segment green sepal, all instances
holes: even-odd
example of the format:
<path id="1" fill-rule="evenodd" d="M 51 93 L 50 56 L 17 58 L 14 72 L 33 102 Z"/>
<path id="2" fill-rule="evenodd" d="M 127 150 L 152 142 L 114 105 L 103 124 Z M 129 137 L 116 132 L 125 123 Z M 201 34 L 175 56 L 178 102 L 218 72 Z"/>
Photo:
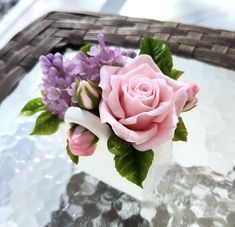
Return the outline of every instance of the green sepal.
<path id="1" fill-rule="evenodd" d="M 76 98 L 77 97 L 78 106 L 83 109 L 87 109 L 85 107 L 82 99 L 81 96 L 82 89 L 80 88 L 77 92 Z"/>
<path id="2" fill-rule="evenodd" d="M 196 105 L 195 105 L 189 109 L 183 111 L 183 112 L 187 112 L 190 111 L 196 107 L 198 106 Z M 186 102 L 185 106 L 187 104 Z"/>
<path id="3" fill-rule="evenodd" d="M 69 133 L 73 133 L 76 128 L 78 125 L 79 124 L 71 123 L 70 122 L 70 126 Z"/>
<path id="4" fill-rule="evenodd" d="M 69 147 L 68 142 L 67 140 L 67 146 L 66 147 L 67 153 L 73 163 L 77 165 L 79 162 L 79 156 L 77 156 L 73 155 Z"/>
<path id="5" fill-rule="evenodd" d="M 81 81 L 77 80 L 75 82 L 75 90 L 76 92 L 79 86 L 80 82 Z"/>
<path id="6" fill-rule="evenodd" d="M 92 105 L 92 109 L 94 109 L 98 107 L 99 103 L 99 98 L 98 98 L 92 94 L 92 92 L 88 89 L 90 88 L 85 87 L 85 90 L 87 94 L 91 101 Z"/>
<path id="7" fill-rule="evenodd" d="M 102 93 L 102 89 L 93 82 L 90 80 L 86 81 L 88 82 L 90 86 L 100 94 Z"/>
<path id="8" fill-rule="evenodd" d="M 33 130 L 30 135 L 50 135 L 55 133 L 58 129 L 61 122 L 61 120 L 55 115 L 54 115 L 48 111 L 44 111 L 44 112 L 40 114 L 36 120 L 36 123 Z"/>
<path id="9" fill-rule="evenodd" d="M 176 69 L 172 69 L 170 75 L 171 78 L 175 80 L 176 80 L 185 72 Z"/>
<path id="10" fill-rule="evenodd" d="M 110 152 L 114 155 L 115 167 L 121 176 L 125 178 L 131 182 L 142 188 L 143 186 L 142 184 L 146 177 L 153 160 L 154 154 L 152 150 L 143 151 L 139 151 L 134 148 L 131 144 L 123 140 L 114 134 L 109 137 L 107 145 Z"/>
<path id="11" fill-rule="evenodd" d="M 84 52 L 87 56 L 88 55 L 88 51 L 89 53 L 91 46 L 92 48 L 92 44 L 88 44 L 90 43 L 83 45 L 80 49 L 80 51 Z"/>
<path id="12" fill-rule="evenodd" d="M 179 118 L 179 122 L 178 120 L 177 126 L 175 130 L 173 141 L 180 141 L 187 142 L 187 139 L 188 133 L 182 118 L 180 116 Z"/>
<path id="13" fill-rule="evenodd" d="M 99 140 L 99 139 L 96 135 L 94 139 L 91 143 L 91 145 L 92 145 L 96 144 Z"/>
<path id="14" fill-rule="evenodd" d="M 23 116 L 29 116 L 33 115 L 38 112 L 44 110 L 45 110 L 45 106 L 43 102 L 43 99 L 41 98 L 37 98 L 33 99 L 27 102 L 23 108 L 22 109 L 20 114 Z"/>

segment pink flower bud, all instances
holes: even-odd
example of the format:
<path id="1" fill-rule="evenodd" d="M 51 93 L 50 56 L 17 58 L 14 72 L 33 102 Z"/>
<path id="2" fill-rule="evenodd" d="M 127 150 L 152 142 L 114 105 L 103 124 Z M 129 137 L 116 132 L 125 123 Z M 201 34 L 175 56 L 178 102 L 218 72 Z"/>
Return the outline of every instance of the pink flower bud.
<path id="1" fill-rule="evenodd" d="M 186 86 L 186 90 L 188 97 L 188 99 L 186 103 L 183 108 L 183 111 L 187 111 L 191 109 L 196 106 L 196 105 L 198 101 L 198 98 L 197 100 L 196 96 L 199 90 L 199 87 L 195 84 L 188 84 L 187 82 Z"/>
<path id="2" fill-rule="evenodd" d="M 100 97 L 99 93 L 99 89 L 97 85 L 90 81 L 87 81 L 83 80 L 77 83 L 77 99 L 79 107 L 89 110 L 95 109 L 99 104 Z"/>
<path id="3" fill-rule="evenodd" d="M 96 148 L 96 144 L 98 140 L 98 138 L 91 132 L 85 128 L 79 125 L 74 129 L 75 130 L 70 131 L 68 138 L 68 143 L 70 150 L 73 155 L 80 156 L 89 156 L 93 154 Z"/>

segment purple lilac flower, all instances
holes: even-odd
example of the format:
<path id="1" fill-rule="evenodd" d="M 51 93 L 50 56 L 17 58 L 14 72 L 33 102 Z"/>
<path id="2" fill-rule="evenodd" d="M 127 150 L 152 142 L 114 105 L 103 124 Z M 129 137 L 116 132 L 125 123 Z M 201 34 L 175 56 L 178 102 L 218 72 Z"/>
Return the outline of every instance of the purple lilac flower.
<path id="1" fill-rule="evenodd" d="M 57 115 L 63 121 L 65 111 L 71 104 L 71 97 L 68 92 L 68 88 L 70 88 L 71 84 L 75 79 L 75 75 L 71 74 L 69 70 L 64 65 L 63 55 L 56 53 L 55 55 L 49 54 L 45 56 L 41 56 L 40 59 L 43 75 L 43 89 L 45 94 L 44 97 L 44 103 L 47 109 L 52 113 Z"/>
<path id="2" fill-rule="evenodd" d="M 94 57 L 98 57 L 101 64 L 102 65 L 114 65 L 122 66 L 130 59 L 128 58 L 133 58 L 137 55 L 136 54 L 134 51 L 128 50 L 122 50 L 119 48 L 117 48 L 113 49 L 105 46 L 105 39 L 103 34 L 101 33 L 97 35 L 97 39 L 99 44 L 97 45 L 92 46 L 89 52 L 88 53 L 89 55 Z M 122 62 L 121 65 L 120 64 L 120 62 Z"/>
<path id="3" fill-rule="evenodd" d="M 96 83 L 100 82 L 99 81 L 99 71 L 101 66 L 98 58 L 96 57 L 87 57 L 82 51 L 78 51 L 75 57 L 71 60 L 70 65 L 70 68 L 72 68 L 71 73 L 77 76 L 78 79 L 83 80 L 90 80 Z M 72 64 L 73 67 L 71 67 Z"/>
<path id="4" fill-rule="evenodd" d="M 74 82 L 70 85 L 72 86 L 67 90 L 69 95 L 71 96 L 71 100 L 72 104 L 75 104 L 75 106 L 78 102 L 76 97 L 77 95 L 76 82 Z"/>
<path id="5" fill-rule="evenodd" d="M 82 51 L 78 51 L 77 55 L 75 57 L 69 64 L 74 65 L 73 69 L 73 73 L 79 76 L 80 79 L 85 80 L 90 80 L 95 83 L 98 84 L 100 79 L 100 74 L 99 76 L 100 68 L 104 65 L 122 66 L 125 64 L 132 58 L 136 56 L 135 52 L 129 50 L 127 51 L 122 51 L 121 49 L 117 48 L 113 49 L 105 46 L 105 44 L 104 35 L 101 33 L 97 35 L 98 45 L 93 45 L 88 53 L 87 52 L 88 56 L 83 53 Z"/>
<path id="6" fill-rule="evenodd" d="M 68 107 L 75 105 L 78 105 L 76 97 L 77 92 L 76 89 L 76 80 L 90 80 L 98 85 L 100 78 L 100 70 L 103 65 L 107 65 L 122 66 L 126 64 L 130 59 L 136 56 L 135 52 L 128 50 L 122 50 L 118 48 L 113 49 L 105 46 L 104 34 L 97 34 L 98 45 L 93 45 L 88 53 L 87 52 L 88 56 L 81 51 L 78 51 L 75 57 L 71 60 L 64 60 L 62 55 L 58 53 L 54 54 L 49 54 L 45 56 L 41 56 L 40 59 L 43 75 L 43 82 L 42 86 L 45 94 L 44 97 L 44 102 L 48 110 L 52 113 L 57 115 L 62 121 L 64 117 L 64 114 Z"/>
<path id="7" fill-rule="evenodd" d="M 121 54 L 122 56 L 126 56 L 131 58 L 135 58 L 136 56 L 136 52 L 135 52 L 131 50 L 122 50 Z"/>

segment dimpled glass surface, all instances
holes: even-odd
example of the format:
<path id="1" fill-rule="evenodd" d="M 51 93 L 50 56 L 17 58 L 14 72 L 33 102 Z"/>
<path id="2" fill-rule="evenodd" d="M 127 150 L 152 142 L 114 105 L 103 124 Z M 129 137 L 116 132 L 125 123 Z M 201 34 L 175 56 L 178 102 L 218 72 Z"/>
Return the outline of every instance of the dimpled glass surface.
<path id="1" fill-rule="evenodd" d="M 183 118 L 189 132 L 188 143 L 174 143 L 174 162 L 158 186 L 156 197 L 157 204 L 154 208 L 151 203 L 143 203 L 101 182 L 97 179 L 80 171 L 78 167 L 73 166 L 66 155 L 65 146 L 66 139 L 64 125 L 55 135 L 42 137 L 28 135 L 33 127 L 36 116 L 30 117 L 20 117 L 19 113 L 22 107 L 29 99 L 39 96 L 40 92 L 40 68 L 37 64 L 32 71 L 26 75 L 15 90 L 0 106 L 0 226 L 6 227 L 69 226 L 182 226 L 235 226 L 235 131 L 235 107 L 234 103 L 235 93 L 235 72 L 192 60 L 174 57 L 175 67 L 185 71 L 182 79 L 196 83 L 200 86 L 199 101 L 198 107 L 189 112 L 183 113 Z"/>

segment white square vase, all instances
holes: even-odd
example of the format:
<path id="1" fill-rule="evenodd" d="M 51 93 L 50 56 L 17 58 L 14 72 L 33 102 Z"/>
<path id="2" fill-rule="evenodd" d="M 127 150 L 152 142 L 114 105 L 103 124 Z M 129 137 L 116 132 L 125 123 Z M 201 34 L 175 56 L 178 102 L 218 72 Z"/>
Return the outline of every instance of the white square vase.
<path id="1" fill-rule="evenodd" d="M 132 196 L 141 201 L 146 202 L 150 201 L 154 203 L 155 196 L 155 192 L 159 183 L 163 177 L 166 173 L 171 163 L 172 159 L 172 141 L 170 140 L 163 144 L 153 149 L 154 153 L 154 159 L 148 173 L 146 178 L 143 183 L 143 189 L 130 182 L 121 176 L 119 174 L 115 168 L 115 164 L 113 159 L 114 155 L 109 152 L 107 148 L 107 141 L 112 132 L 110 128 L 107 124 L 102 124 L 97 116 L 89 112 L 76 107 L 71 107 L 66 111 L 65 118 L 65 124 L 73 123 L 78 124 L 86 128 L 96 135 L 99 139 L 95 153 L 91 156 L 87 157 L 80 157 L 78 166 L 79 170 L 83 171 L 97 178 L 119 190 L 124 192 Z"/>

